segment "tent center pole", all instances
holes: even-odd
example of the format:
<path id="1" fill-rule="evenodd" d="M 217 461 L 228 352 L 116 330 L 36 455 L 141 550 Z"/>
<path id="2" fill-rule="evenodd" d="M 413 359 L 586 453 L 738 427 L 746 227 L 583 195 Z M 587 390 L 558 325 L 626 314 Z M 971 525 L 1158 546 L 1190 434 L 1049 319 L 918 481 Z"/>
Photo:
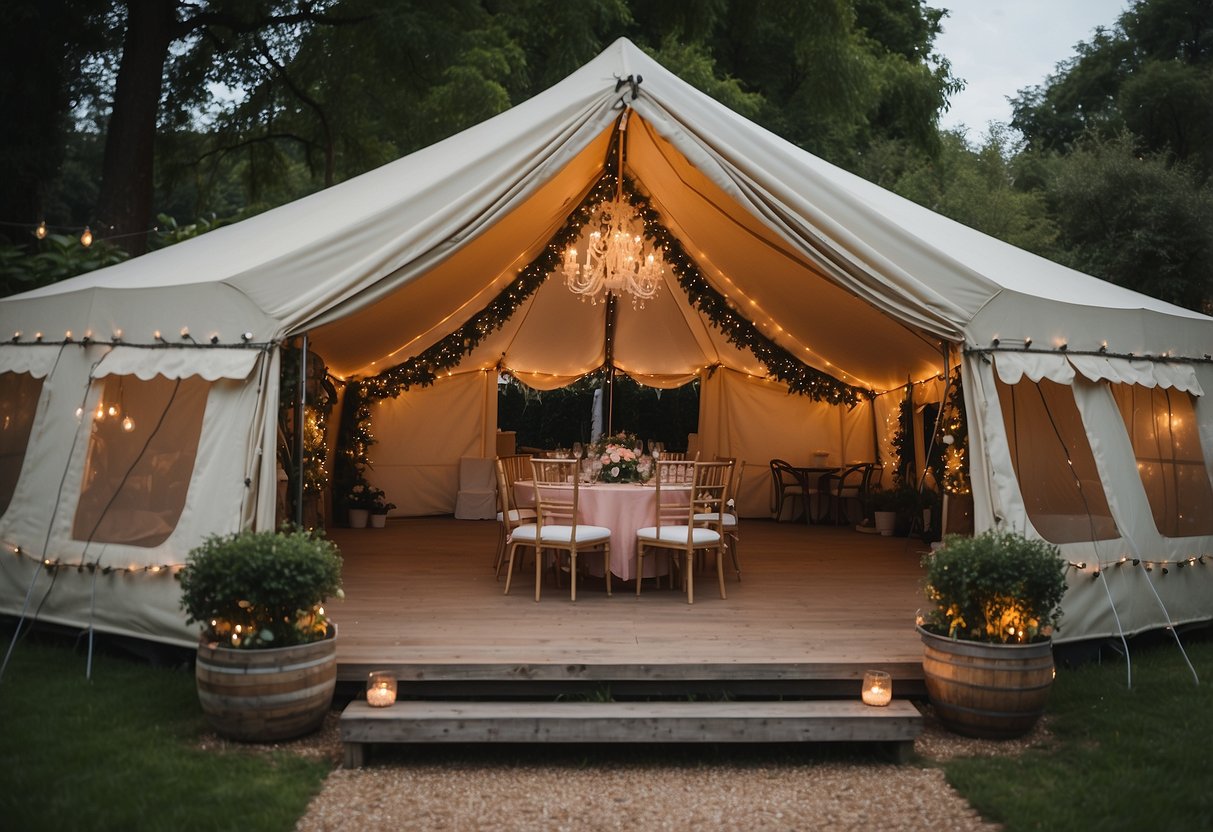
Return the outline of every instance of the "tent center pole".
<path id="1" fill-rule="evenodd" d="M 615 373 L 615 369 L 613 357 L 613 345 L 615 332 L 616 306 L 617 299 L 613 293 L 608 291 L 606 295 L 606 306 L 604 318 L 604 361 L 608 371 L 607 376 L 607 425 L 606 436 L 614 436 L 613 423 L 613 408 Z"/>
<path id="2" fill-rule="evenodd" d="M 304 515 L 305 461 L 304 456 L 306 451 L 304 422 L 306 405 L 307 357 L 309 346 L 309 338 L 306 332 L 302 335 L 302 343 L 299 361 L 299 384 L 295 425 L 296 429 L 297 449 L 297 484 L 295 513 L 296 517 L 296 524 L 299 528 L 303 527 Z"/>

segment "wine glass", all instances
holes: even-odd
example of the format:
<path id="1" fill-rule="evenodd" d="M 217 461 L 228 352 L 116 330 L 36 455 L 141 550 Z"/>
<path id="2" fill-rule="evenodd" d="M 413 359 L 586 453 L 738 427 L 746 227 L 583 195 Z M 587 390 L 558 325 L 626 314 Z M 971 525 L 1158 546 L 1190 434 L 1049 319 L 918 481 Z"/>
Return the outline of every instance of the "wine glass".
<path id="1" fill-rule="evenodd" d="M 664 450 L 664 443 L 660 441 L 652 441 L 650 444 L 650 454 L 654 460 L 659 460 Z"/>
<path id="2" fill-rule="evenodd" d="M 572 457 L 579 460 L 584 456 L 584 449 L 581 442 L 574 442 L 572 446 Z"/>

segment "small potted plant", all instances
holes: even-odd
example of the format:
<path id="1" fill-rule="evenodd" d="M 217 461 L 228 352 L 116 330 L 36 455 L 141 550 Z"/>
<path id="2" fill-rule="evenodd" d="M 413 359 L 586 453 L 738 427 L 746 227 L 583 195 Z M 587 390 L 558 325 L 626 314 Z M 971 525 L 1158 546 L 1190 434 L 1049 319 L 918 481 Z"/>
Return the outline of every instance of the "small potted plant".
<path id="1" fill-rule="evenodd" d="M 877 532 L 884 536 L 892 536 L 896 528 L 899 503 L 901 498 L 899 491 L 892 489 L 876 489 L 871 492 L 869 502 L 873 515 L 873 523 Z"/>
<path id="2" fill-rule="evenodd" d="M 285 532 L 244 532 L 208 538 L 191 552 L 179 577 L 187 622 L 203 624 L 195 670 L 200 703 L 211 726 L 222 735 L 243 741 L 273 741 L 301 735 L 317 728 L 330 708 L 336 679 L 336 627 L 327 618 L 323 605 L 329 597 L 341 597 L 341 558 L 334 544 L 315 533 L 300 530 Z"/>
<path id="3" fill-rule="evenodd" d="M 371 489 L 372 498 L 369 507 L 370 514 L 369 517 L 371 527 L 376 528 L 385 528 L 388 512 L 395 509 L 396 505 L 386 501 L 384 491 L 377 489 Z"/>
<path id="4" fill-rule="evenodd" d="M 887 536 L 893 534 L 900 536 L 908 536 L 916 521 L 923 517 L 922 511 L 929 508 L 935 496 L 928 488 L 921 491 L 912 484 L 901 483 L 890 489 L 878 489 L 871 492 L 870 503 L 872 508 L 874 525 L 880 533 Z"/>
<path id="5" fill-rule="evenodd" d="M 1008 739 L 1028 732 L 1043 712 L 1054 674 L 1051 637 L 1061 615 L 1059 605 L 1066 589 L 1065 564 L 1056 545 L 1011 532 L 992 530 L 974 537 L 949 535 L 940 549 L 924 557 L 925 587 L 929 606 L 918 627 L 924 646 L 924 671 L 929 698 L 942 722 L 951 729 L 970 736 Z"/>
<path id="6" fill-rule="evenodd" d="M 382 497 L 383 492 L 372 488 L 366 480 L 359 476 L 351 486 L 345 501 L 347 509 L 348 524 L 352 528 L 366 528 L 371 511 L 377 500 Z"/>

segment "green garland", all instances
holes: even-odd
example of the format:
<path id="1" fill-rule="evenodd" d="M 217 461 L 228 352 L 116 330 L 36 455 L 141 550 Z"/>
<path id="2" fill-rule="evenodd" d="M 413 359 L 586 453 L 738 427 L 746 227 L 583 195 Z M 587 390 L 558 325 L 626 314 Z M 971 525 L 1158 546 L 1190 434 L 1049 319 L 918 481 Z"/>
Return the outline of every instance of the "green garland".
<path id="1" fill-rule="evenodd" d="M 947 445 L 944 455 L 942 476 L 940 480 L 943 491 L 954 494 L 968 494 L 971 490 L 968 467 L 968 434 L 961 373 L 958 366 L 953 372 L 942 421 L 944 436 L 951 435 L 953 442 Z"/>
<path id="2" fill-rule="evenodd" d="M 898 408 L 898 425 L 891 442 L 895 458 L 893 472 L 893 482 L 895 487 L 912 486 L 915 464 L 913 416 L 914 411 L 912 393 L 913 385 L 908 383 L 904 388 L 905 392 Z"/>
<path id="3" fill-rule="evenodd" d="M 660 216 L 645 197 L 638 194 L 625 179 L 625 191 L 630 202 L 643 218 L 646 235 L 664 249 L 664 259 L 673 271 L 688 299 L 732 343 L 752 353 L 768 370 L 771 375 L 788 386 L 790 392 L 818 401 L 854 406 L 862 398 L 872 399 L 873 391 L 847 384 L 830 375 L 805 364 L 759 331 L 753 323 L 735 311 L 726 299 L 708 283 L 676 237 L 662 224 Z"/>
<path id="4" fill-rule="evenodd" d="M 485 338 L 502 327 L 514 314 L 520 305 L 536 292 L 550 274 L 558 270 L 562 263 L 564 250 L 579 238 L 582 227 L 592 219 L 595 207 L 610 196 L 615 187 L 613 173 L 603 176 L 571 214 L 565 224 L 551 239 L 540 254 L 529 263 L 516 278 L 485 307 L 473 316 L 462 326 L 413 358 L 359 382 L 364 395 L 376 399 L 393 398 L 414 386 L 430 386 L 443 373 L 459 365 L 465 356 L 471 354 Z"/>
<path id="5" fill-rule="evenodd" d="M 374 441 L 370 434 L 368 401 L 393 398 L 415 386 L 430 386 L 443 373 L 455 368 L 491 334 L 501 328 L 562 264 L 564 250 L 579 238 L 582 227 L 591 221 L 596 207 L 616 192 L 616 136 L 607 155 L 608 161 L 602 176 L 538 255 L 494 299 L 459 328 L 416 356 L 375 375 L 352 383 L 346 390 L 349 432 L 343 438 L 344 472 L 350 480 L 360 478 L 369 464 L 365 450 Z M 804 363 L 761 333 L 756 326 L 730 307 L 728 301 L 709 284 L 680 243 L 662 223 L 657 210 L 624 179 L 624 192 L 644 220 L 646 236 L 664 249 L 664 258 L 672 269 L 689 301 L 732 343 L 751 352 L 775 378 L 787 384 L 790 392 L 818 401 L 854 406 L 862 398 L 872 398 L 874 392 L 850 385 Z"/>
<path id="6" fill-rule="evenodd" d="M 528 298 L 561 266 L 564 250 L 580 236 L 582 226 L 591 221 L 597 205 L 611 196 L 616 187 L 615 172 L 608 169 L 535 259 L 501 293 L 462 326 L 413 358 L 359 382 L 366 396 L 377 399 L 394 397 L 414 386 L 429 386 L 444 372 L 454 368 L 489 335 L 502 327 Z M 807 365 L 761 333 L 754 324 L 736 312 L 719 292 L 712 288 L 674 235 L 661 222 L 660 214 L 624 179 L 624 190 L 630 203 L 643 218 L 646 236 L 664 250 L 664 260 L 670 265 L 689 301 L 732 343 L 751 352 L 775 378 L 787 384 L 790 392 L 818 401 L 854 406 L 863 398 L 873 398 L 873 391 L 850 385 Z"/>

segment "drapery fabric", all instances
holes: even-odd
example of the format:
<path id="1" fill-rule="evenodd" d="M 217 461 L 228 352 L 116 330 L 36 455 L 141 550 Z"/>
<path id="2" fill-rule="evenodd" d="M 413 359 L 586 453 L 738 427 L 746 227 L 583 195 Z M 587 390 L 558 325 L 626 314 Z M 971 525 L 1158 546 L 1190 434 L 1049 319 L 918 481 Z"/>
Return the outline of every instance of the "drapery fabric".
<path id="1" fill-rule="evenodd" d="M 101 360 L 92 374 L 95 379 L 115 375 L 131 375 L 147 382 L 158 375 L 167 379 L 180 379 L 197 376 L 209 381 L 220 379 L 242 380 L 248 377 L 260 356 L 257 349 L 155 348 L 141 348 L 117 346 L 110 350 Z"/>

